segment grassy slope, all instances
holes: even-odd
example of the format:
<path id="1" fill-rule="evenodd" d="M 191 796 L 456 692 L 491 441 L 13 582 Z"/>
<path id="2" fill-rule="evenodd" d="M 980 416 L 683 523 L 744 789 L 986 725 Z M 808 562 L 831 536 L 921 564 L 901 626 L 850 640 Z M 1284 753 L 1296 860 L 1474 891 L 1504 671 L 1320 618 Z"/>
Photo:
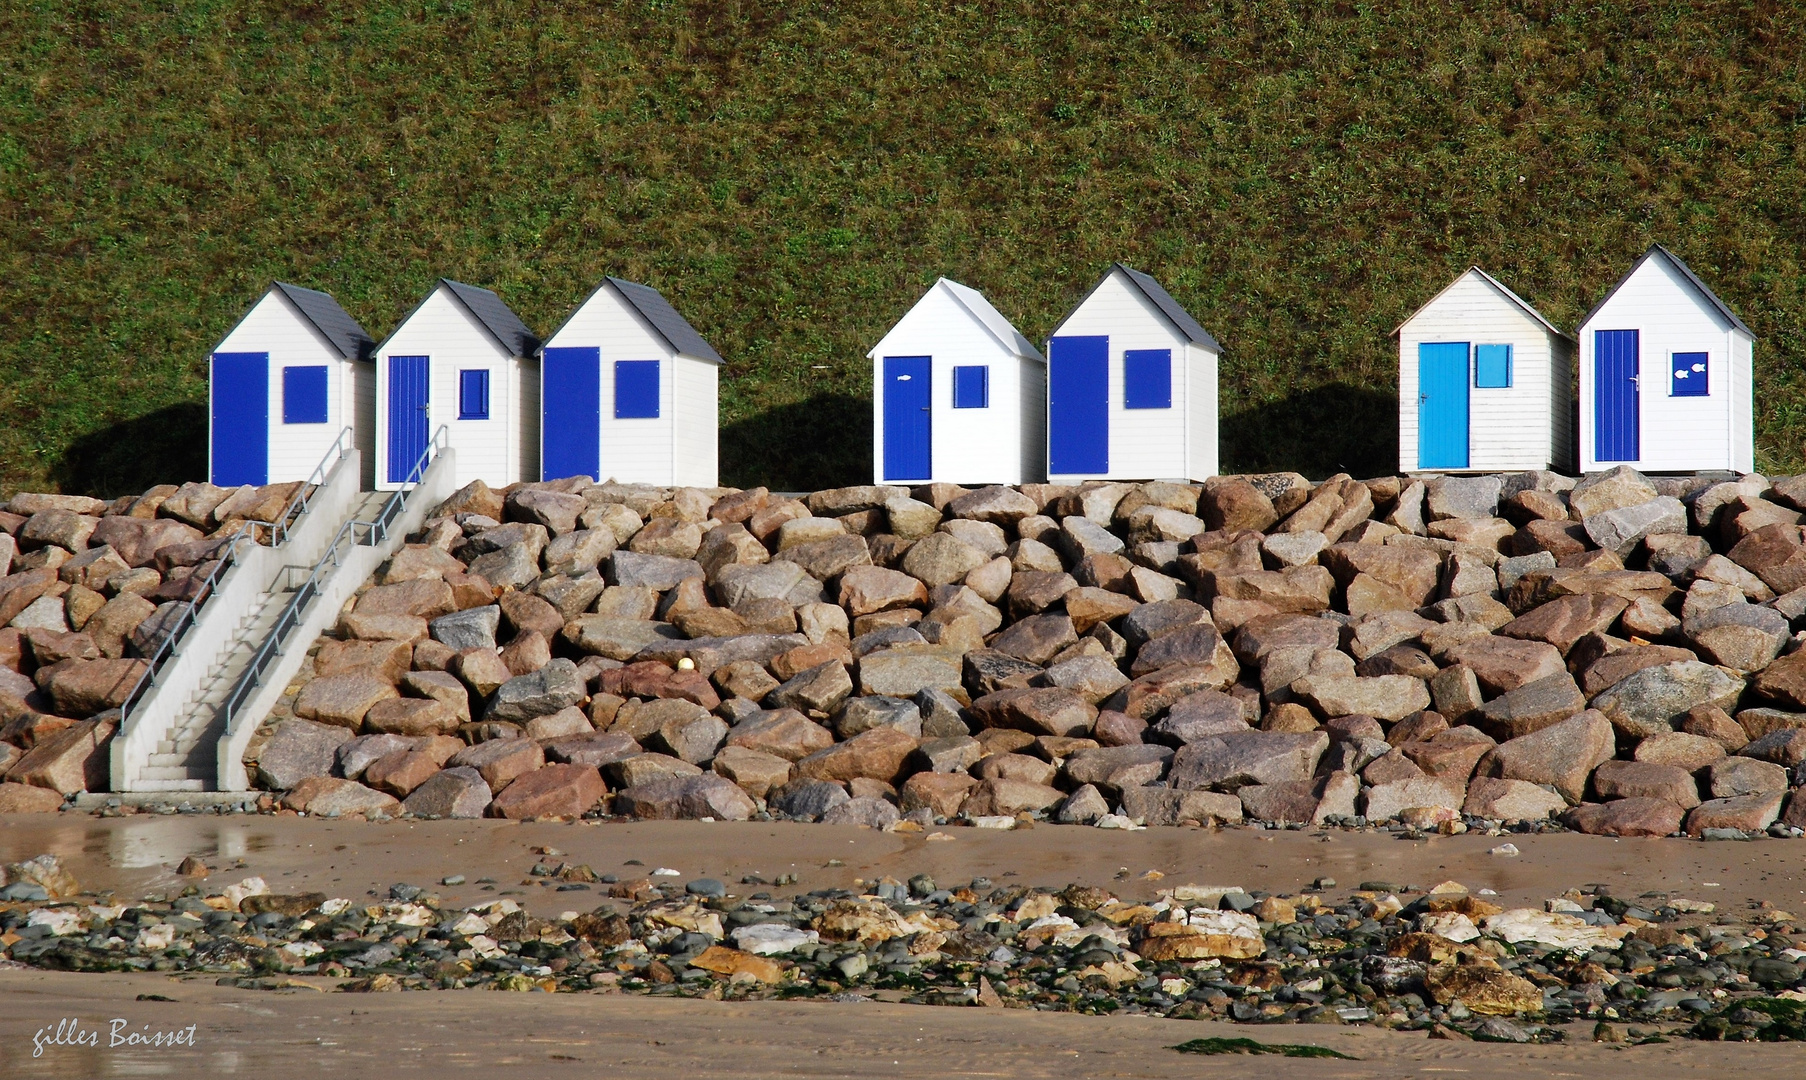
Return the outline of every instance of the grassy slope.
<path id="1" fill-rule="evenodd" d="M 1315 13 L 1286 16 L 1267 3 L 801 3 L 787 14 L 766 3 L 298 3 L 11 0 L 0 11 L 0 485 L 115 491 L 198 474 L 204 440 L 205 354 L 273 276 L 330 290 L 380 338 L 440 274 L 491 286 L 545 333 L 607 272 L 659 285 L 725 356 L 723 481 L 800 488 L 869 476 L 869 366 L 863 352 L 939 273 L 978 287 L 1037 340 L 1113 258 L 1155 273 L 1224 343 L 1224 467 L 1387 472 L 1395 458 L 1393 326 L 1464 266 L 1479 262 L 1569 327 L 1652 239 L 1670 243 L 1756 329 L 1758 464 L 1798 469 L 1806 430 L 1801 240 L 1806 228 L 1806 26 L 1784 2 L 1504 2 L 1305 5 Z"/>

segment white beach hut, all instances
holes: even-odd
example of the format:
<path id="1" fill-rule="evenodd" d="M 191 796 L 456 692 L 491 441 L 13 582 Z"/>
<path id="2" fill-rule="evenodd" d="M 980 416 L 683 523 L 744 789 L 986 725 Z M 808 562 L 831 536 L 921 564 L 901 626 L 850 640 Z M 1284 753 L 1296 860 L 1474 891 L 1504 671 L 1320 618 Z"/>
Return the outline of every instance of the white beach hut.
<path id="1" fill-rule="evenodd" d="M 1068 483 L 1091 479 L 1205 479 L 1218 470 L 1218 342 L 1151 277 L 1116 262 L 1058 325 L 1048 342 L 1047 469 L 1051 482 Z"/>
<path id="2" fill-rule="evenodd" d="M 363 328 L 327 293 L 276 281 L 211 352 L 209 370 L 209 478 L 220 487 L 305 481 L 347 428 L 351 445 L 362 451 L 367 469 L 372 439 L 371 411 L 374 389 L 370 359 L 373 341 Z"/>
<path id="3" fill-rule="evenodd" d="M 1477 266 L 1468 269 L 1405 320 L 1395 331 L 1399 341 L 1399 466 L 1402 471 L 1517 471 L 1573 468 L 1572 374 L 1573 340 L 1506 286 Z"/>
<path id="4" fill-rule="evenodd" d="M 1753 471 L 1753 334 L 1749 327 L 1674 254 L 1658 244 L 1650 248 L 1579 325 L 1580 470 L 1587 473 L 1627 462 L 1649 473 L 1724 470 Z"/>
<path id="5" fill-rule="evenodd" d="M 652 485 L 712 487 L 718 484 L 719 374 L 723 359 L 656 289 L 609 276 L 547 340 L 542 352 L 541 478 L 581 476 Z"/>
<path id="6" fill-rule="evenodd" d="M 460 486 L 479 479 L 494 487 L 537 478 L 538 416 L 537 339 L 494 292 L 442 278 L 422 303 L 414 309 L 377 349 L 376 436 L 377 490 L 393 490 L 417 479 L 428 444 L 440 427 L 446 428 L 448 444 L 456 450 L 456 483 Z"/>
<path id="7" fill-rule="evenodd" d="M 1039 352 L 978 291 L 941 277 L 869 352 L 874 372 L 873 462 L 875 483 L 949 482 L 972 485 L 1038 482 L 1045 476 L 1041 454 L 1045 364 Z"/>

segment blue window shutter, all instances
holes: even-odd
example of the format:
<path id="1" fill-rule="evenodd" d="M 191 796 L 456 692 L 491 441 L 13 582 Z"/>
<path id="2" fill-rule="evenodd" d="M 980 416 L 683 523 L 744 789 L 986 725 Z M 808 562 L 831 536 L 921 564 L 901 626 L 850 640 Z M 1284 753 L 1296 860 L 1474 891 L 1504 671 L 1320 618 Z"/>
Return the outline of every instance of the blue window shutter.
<path id="1" fill-rule="evenodd" d="M 988 366 L 956 366 L 953 370 L 953 408 L 988 408 Z"/>
<path id="2" fill-rule="evenodd" d="M 283 368 L 283 424 L 328 423 L 328 368 L 324 366 L 300 366 Z"/>
<path id="3" fill-rule="evenodd" d="M 1672 396 L 1709 396 L 1708 367 L 1708 354 L 1703 352 L 1672 353 L 1672 367 L 1671 390 Z"/>
<path id="4" fill-rule="evenodd" d="M 489 407 L 490 372 L 486 369 L 472 369 L 459 371 L 459 419 L 488 419 L 490 414 Z"/>
<path id="5" fill-rule="evenodd" d="M 615 417 L 620 419 L 635 418 L 656 418 L 660 416 L 660 361 L 654 360 L 637 361 L 617 361 L 615 365 Z"/>
<path id="6" fill-rule="evenodd" d="M 1172 404 L 1172 354 L 1170 349 L 1154 350 L 1126 350 L 1124 354 L 1124 409 L 1157 409 L 1170 408 Z"/>
<path id="7" fill-rule="evenodd" d="M 1475 346 L 1474 385 L 1479 388 L 1506 388 L 1512 385 L 1511 361 L 1512 357 L 1512 345 L 1481 344 Z"/>

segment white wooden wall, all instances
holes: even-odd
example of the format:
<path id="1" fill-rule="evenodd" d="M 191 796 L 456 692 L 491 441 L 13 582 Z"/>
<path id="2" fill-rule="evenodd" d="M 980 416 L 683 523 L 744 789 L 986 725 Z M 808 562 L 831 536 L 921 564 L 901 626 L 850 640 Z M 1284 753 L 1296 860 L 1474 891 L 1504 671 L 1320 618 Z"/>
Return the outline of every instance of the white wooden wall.
<path id="1" fill-rule="evenodd" d="M 344 427 L 352 425 L 359 450 L 370 453 L 370 429 L 355 426 L 357 399 L 356 362 L 343 359 L 327 340 L 287 299 L 273 290 L 267 293 L 214 351 L 269 354 L 268 385 L 268 483 L 306 481 Z M 290 366 L 325 366 L 328 370 L 328 421 L 322 424 L 283 424 L 283 368 Z"/>
<path id="2" fill-rule="evenodd" d="M 1602 305 L 1579 331 L 1580 461 L 1582 471 L 1595 471 L 1619 464 L 1595 460 L 1594 410 L 1594 331 L 1639 329 L 1640 459 L 1632 464 L 1642 471 L 1673 472 L 1753 468 L 1752 396 L 1749 340 L 1705 301 L 1664 259 L 1650 257 Z M 1673 398 L 1670 393 L 1672 352 L 1708 352 L 1709 396 Z"/>
<path id="3" fill-rule="evenodd" d="M 429 356 L 428 439 L 444 425 L 450 445 L 457 449 L 455 485 L 461 487 L 479 478 L 496 489 L 531 477 L 524 473 L 521 446 L 524 437 L 516 395 L 521 375 L 513 370 L 518 364 L 481 324 L 441 286 L 383 344 L 376 359 L 376 489 L 393 490 L 401 485 L 389 482 L 388 453 L 389 356 Z M 459 371 L 486 368 L 490 373 L 489 419 L 458 420 Z"/>
<path id="4" fill-rule="evenodd" d="M 1020 425 L 1019 449 L 1022 466 L 1021 483 L 1045 482 L 1046 478 L 1046 426 L 1047 368 L 1043 361 L 1027 358 L 1017 358 L 1018 394 Z"/>
<path id="5" fill-rule="evenodd" d="M 548 347 L 595 347 L 600 351 L 599 404 L 600 448 L 599 479 L 666 486 L 676 483 L 673 354 L 665 340 L 609 285 L 595 292 L 544 345 Z M 656 418 L 617 419 L 614 415 L 614 364 L 624 360 L 660 360 L 660 415 Z"/>
<path id="6" fill-rule="evenodd" d="M 1204 348 L 1190 344 L 1143 294 L 1115 270 L 1051 336 L 1109 336 L 1108 391 L 1108 472 L 1100 476 L 1068 474 L 1050 476 L 1056 484 L 1088 479 L 1203 479 L 1215 474 L 1217 412 L 1216 359 Z M 1124 351 L 1169 348 L 1173 353 L 1172 404 L 1170 409 L 1124 409 Z M 1206 443 L 1212 447 L 1207 459 L 1196 458 L 1196 451 Z M 1209 359 L 1201 362 L 1189 356 L 1194 352 Z"/>
<path id="7" fill-rule="evenodd" d="M 536 357 L 518 358 L 510 367 L 512 383 L 511 398 L 516 404 L 512 414 L 514 418 L 514 442 L 519 475 L 530 481 L 539 480 L 540 452 L 539 429 L 541 420 L 540 405 L 540 360 Z"/>
<path id="8" fill-rule="evenodd" d="M 676 485 L 712 488 L 718 485 L 719 365 L 709 361 L 677 355 L 671 359 L 668 368 L 673 374 L 674 416 L 673 476 L 669 483 Z"/>
<path id="9" fill-rule="evenodd" d="M 1041 473 L 1039 439 L 1032 448 L 1028 439 L 1043 421 L 1029 419 L 1027 405 L 1043 411 L 1046 392 L 1033 390 L 1028 372 L 1043 365 L 1007 349 L 953 297 L 936 285 L 909 310 L 870 354 L 873 364 L 873 482 L 884 484 L 884 357 L 889 356 L 930 356 L 931 389 L 931 476 L 898 483 L 947 482 L 968 485 L 1032 483 Z M 980 409 L 952 407 L 954 366 L 989 366 L 988 407 Z"/>
<path id="10" fill-rule="evenodd" d="M 1399 470 L 1410 473 L 1422 471 L 1419 462 L 1419 346 L 1424 343 L 1469 342 L 1469 471 L 1512 471 L 1571 467 L 1569 420 L 1571 346 L 1483 279 L 1469 271 L 1400 328 L 1399 409 Z M 1512 346 L 1512 386 L 1502 388 L 1474 387 L 1472 344 L 1507 344 Z"/>

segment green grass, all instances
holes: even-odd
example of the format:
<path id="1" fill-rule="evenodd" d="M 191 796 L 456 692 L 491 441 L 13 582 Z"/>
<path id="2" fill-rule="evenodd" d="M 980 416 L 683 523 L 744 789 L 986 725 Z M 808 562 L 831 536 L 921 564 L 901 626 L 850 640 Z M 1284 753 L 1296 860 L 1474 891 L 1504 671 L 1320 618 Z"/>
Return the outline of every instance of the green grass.
<path id="1" fill-rule="evenodd" d="M 724 356 L 722 480 L 799 490 L 869 477 L 869 363 L 863 354 L 938 274 L 978 287 L 1037 341 L 1114 258 L 1155 274 L 1223 343 L 1224 468 L 1385 473 L 1395 460 L 1393 327 L 1466 265 L 1479 262 L 1568 328 L 1654 239 L 1671 245 L 1752 325 L 1758 336 L 1757 462 L 1770 471 L 1801 468 L 1806 427 L 1806 285 L 1799 270 L 1806 217 L 1806 19 L 1773 0 L 1555 3 L 1544 0 L 1308 4 L 1073 2 L 704 3 L 296 2 L 12 0 L 0 10 L 0 491 L 45 486 L 113 493 L 199 474 L 204 456 L 205 355 L 273 277 L 329 290 L 380 339 L 441 274 L 492 287 L 544 334 L 607 272 L 659 286 Z"/>
<path id="2" fill-rule="evenodd" d="M 1305 1044 L 1268 1044 L 1245 1038 L 1217 1038 L 1197 1038 L 1170 1048 L 1180 1052 L 1207 1055 L 1267 1055 L 1272 1054 L 1301 1058 L 1329 1058 L 1353 1060 L 1350 1056 L 1325 1047 Z"/>

